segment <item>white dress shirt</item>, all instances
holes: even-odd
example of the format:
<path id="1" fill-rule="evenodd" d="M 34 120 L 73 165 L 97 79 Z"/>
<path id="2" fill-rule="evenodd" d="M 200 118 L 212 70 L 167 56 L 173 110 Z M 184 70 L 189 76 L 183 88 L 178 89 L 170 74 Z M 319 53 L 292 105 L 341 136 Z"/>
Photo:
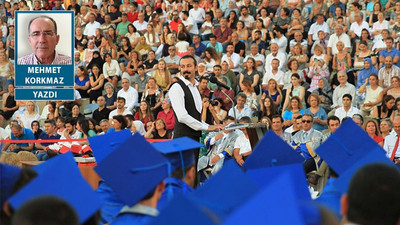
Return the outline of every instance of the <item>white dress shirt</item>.
<path id="1" fill-rule="evenodd" d="M 130 86 L 126 92 L 124 89 L 119 90 L 117 94 L 117 97 L 121 97 L 125 98 L 125 103 L 126 101 L 125 107 L 128 111 L 132 111 L 132 110 L 134 107 L 139 105 L 138 102 L 138 93 L 136 89 Z"/>
<path id="2" fill-rule="evenodd" d="M 397 139 L 397 134 L 396 132 L 392 132 L 387 136 L 385 138 L 384 145 L 383 147 L 386 152 L 386 156 L 390 159 L 391 156 L 393 152 Z M 395 154 L 395 158 L 396 158 L 400 157 L 400 148 L 399 150 L 400 145 L 400 143 Z"/>
<path id="3" fill-rule="evenodd" d="M 190 115 L 188 113 L 185 107 L 185 95 L 183 90 L 178 83 L 174 83 L 171 87 L 169 91 L 169 97 L 171 100 L 171 104 L 174 111 L 179 122 L 185 124 L 194 130 L 207 130 L 209 125 L 203 122 L 197 120 Z M 200 114 L 202 111 L 202 102 L 200 94 L 197 87 L 198 83 L 196 80 L 194 85 L 189 81 L 180 75 L 179 77 L 185 84 L 189 89 L 194 99 L 195 107 L 196 105 L 196 109 Z"/>

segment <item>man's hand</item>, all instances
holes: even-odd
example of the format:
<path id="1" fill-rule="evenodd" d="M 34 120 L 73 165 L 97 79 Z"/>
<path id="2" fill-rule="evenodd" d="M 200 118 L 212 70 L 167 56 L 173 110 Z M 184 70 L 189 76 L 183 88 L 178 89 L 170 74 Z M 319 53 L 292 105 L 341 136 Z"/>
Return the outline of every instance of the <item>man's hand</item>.
<path id="1" fill-rule="evenodd" d="M 210 125 L 207 130 L 208 131 L 219 131 L 224 129 L 224 125 L 220 124 L 218 125 Z"/>
<path id="2" fill-rule="evenodd" d="M 236 157 L 236 162 L 240 165 L 238 166 L 242 166 L 244 162 L 243 158 L 241 156 L 237 158 Z"/>
<path id="3" fill-rule="evenodd" d="M 19 146 L 15 145 L 17 144 L 14 144 L 10 145 L 10 150 L 13 151 L 19 149 Z"/>
<path id="4" fill-rule="evenodd" d="M 221 158 L 217 155 L 215 156 L 211 159 L 211 164 L 216 164 L 220 159 Z"/>

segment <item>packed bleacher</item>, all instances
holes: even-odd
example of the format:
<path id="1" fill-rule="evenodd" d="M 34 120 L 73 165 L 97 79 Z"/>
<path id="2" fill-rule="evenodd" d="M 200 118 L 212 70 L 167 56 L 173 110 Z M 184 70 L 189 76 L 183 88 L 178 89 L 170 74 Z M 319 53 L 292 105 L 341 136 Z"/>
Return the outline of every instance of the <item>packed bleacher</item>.
<path id="1" fill-rule="evenodd" d="M 85 216 L 85 220 L 94 214 L 90 224 L 117 224 L 129 221 L 129 216 L 117 217 L 140 209 L 131 207 L 144 200 L 161 199 L 157 208 L 161 213 L 156 219 L 144 219 L 141 224 L 162 224 L 178 215 L 178 209 L 186 204 L 193 206 L 187 217 L 195 224 L 196 216 L 207 218 L 203 224 L 240 224 L 236 214 L 268 203 L 256 201 L 268 185 L 270 192 L 279 192 L 276 186 L 290 186 L 290 181 L 295 190 L 280 190 L 290 201 L 290 196 L 298 200 L 305 195 L 320 206 L 296 204 L 295 209 L 302 222 L 272 220 L 262 220 L 262 212 L 254 212 L 255 219 L 247 224 L 332 224 L 308 220 L 305 208 L 313 207 L 313 213 L 347 219 L 348 223 L 368 224 L 368 220 L 349 219 L 339 205 L 341 194 L 346 193 L 351 178 L 340 178 L 353 175 L 356 170 L 370 162 L 382 161 L 400 169 L 399 134 L 400 130 L 400 2 L 393 0 L 188 0 L 184 1 L 176 0 L 65 0 L 3 1 L 0 5 L 0 133 L 1 163 L 24 167 L 29 162 L 44 167 L 23 179 L 56 178 L 55 174 L 45 172 L 46 164 L 62 157 L 66 160 L 73 155 L 79 166 L 96 167 L 95 189 L 102 196 L 96 209 Z M 74 48 L 75 101 L 15 101 L 14 71 L 15 55 L 14 51 L 15 11 L 43 11 L 70 10 L 75 12 Z M 201 146 L 185 141 L 168 144 L 174 137 L 175 115 L 169 94 L 170 87 L 182 77 L 179 59 L 190 54 L 196 61 L 196 85 L 201 96 L 201 121 L 211 125 L 222 125 L 227 128 L 242 124 L 236 128 L 202 132 Z M 167 174 L 147 172 L 156 179 L 138 187 L 108 174 L 107 170 L 118 172 L 134 166 L 132 179 L 140 182 L 142 172 L 166 163 L 164 158 L 157 158 L 152 150 L 161 153 L 170 163 Z M 250 191 L 258 194 L 233 197 L 227 193 L 211 199 L 203 196 L 207 189 L 221 188 L 217 185 L 237 191 Z M 103 153 L 104 148 L 123 149 L 117 146 L 151 149 L 150 153 L 136 152 Z M 297 175 L 287 178 L 272 168 L 296 163 L 300 168 L 301 174 L 299 179 L 299 168 L 281 168 Z M 264 128 L 256 130 L 265 137 L 254 144 L 248 124 Z M 143 162 L 133 160 L 132 165 L 116 162 L 124 156 L 143 155 Z M 170 197 L 174 192 L 192 193 L 192 199 Z M 137 197 L 127 193 L 121 186 L 137 189 Z M 230 182 L 234 185 L 247 185 L 247 190 L 222 185 Z M 282 150 L 282 156 L 274 155 L 264 149 Z M 295 188 L 299 181 L 304 182 L 302 191 Z M 351 153 L 355 149 L 364 152 L 356 157 Z M 273 182 L 260 182 L 271 174 Z M 190 149 L 199 149 L 199 154 L 192 159 L 193 153 Z M 10 223 L 11 214 L 1 212 Z M 188 224 L 174 219 L 171 224 Z M 143 138 L 150 142 L 162 142 L 148 146 Z M 373 151 L 361 150 L 357 144 Z M 348 155 L 336 153 L 340 148 Z M 159 184 L 164 178 L 166 189 Z M 60 171 L 65 165 L 59 161 Z M 216 215 L 206 214 L 207 209 Z M 340 129 L 344 122 L 347 129 Z M 187 156 L 181 152 L 192 152 Z"/>

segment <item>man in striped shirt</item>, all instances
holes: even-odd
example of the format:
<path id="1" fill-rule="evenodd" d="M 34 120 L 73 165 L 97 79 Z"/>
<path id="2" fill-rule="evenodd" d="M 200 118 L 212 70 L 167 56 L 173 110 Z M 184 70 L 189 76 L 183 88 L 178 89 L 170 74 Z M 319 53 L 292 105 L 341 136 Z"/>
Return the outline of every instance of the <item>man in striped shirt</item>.
<path id="1" fill-rule="evenodd" d="M 29 35 L 28 40 L 34 53 L 24 56 L 18 59 L 18 64 L 24 65 L 25 64 L 31 65 L 42 64 L 61 64 L 63 65 L 72 63 L 71 57 L 63 55 L 57 53 L 55 49 L 60 37 L 57 33 L 57 25 L 55 21 L 51 17 L 45 16 L 40 16 L 31 20 L 28 27 L 28 31 Z"/>

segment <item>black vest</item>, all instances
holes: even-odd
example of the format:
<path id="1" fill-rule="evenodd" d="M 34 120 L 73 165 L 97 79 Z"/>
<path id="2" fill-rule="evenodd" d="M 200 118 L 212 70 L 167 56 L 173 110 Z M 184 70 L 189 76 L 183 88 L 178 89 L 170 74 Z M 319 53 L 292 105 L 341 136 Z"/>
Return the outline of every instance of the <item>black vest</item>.
<path id="1" fill-rule="evenodd" d="M 185 104 L 185 108 L 189 115 L 193 117 L 195 119 L 199 121 L 201 121 L 201 113 L 199 113 L 196 109 L 196 108 L 193 96 L 190 90 L 185 84 L 182 80 L 178 80 L 176 83 L 181 86 L 182 89 L 184 93 Z M 197 137 L 201 137 L 202 132 L 194 130 L 185 124 L 179 122 L 175 112 L 174 113 L 175 118 L 174 133 L 174 138 L 182 137 L 184 136 Z"/>

